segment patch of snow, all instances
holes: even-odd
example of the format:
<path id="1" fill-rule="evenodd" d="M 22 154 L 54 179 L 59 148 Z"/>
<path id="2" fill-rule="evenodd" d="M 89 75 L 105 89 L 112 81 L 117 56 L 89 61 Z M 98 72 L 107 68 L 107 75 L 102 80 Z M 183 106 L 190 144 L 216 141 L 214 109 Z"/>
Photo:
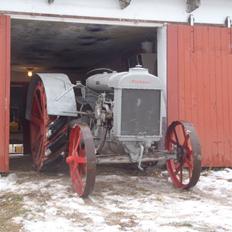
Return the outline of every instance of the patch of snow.
<path id="1" fill-rule="evenodd" d="M 18 217 L 14 218 L 15 222 L 22 225 L 22 232 L 47 232 L 106 231 L 114 232 L 123 231 L 159 231 L 163 232 L 176 230 L 176 232 L 211 231 L 232 231 L 232 169 L 226 169 L 218 171 L 204 171 L 197 186 L 189 191 L 183 191 L 176 189 L 168 182 L 166 173 L 162 174 L 158 177 L 149 176 L 107 175 L 101 175 L 97 176 L 95 192 L 87 199 L 78 198 L 76 194 L 72 191 L 69 178 L 65 175 L 58 175 L 52 178 L 36 174 L 30 173 L 33 176 L 28 180 L 27 174 L 21 175 L 12 174 L 7 177 L 0 177 L 0 183 L 1 189 L 0 196 L 8 192 L 13 192 L 23 196 L 23 202 L 26 212 Z"/>
<path id="2" fill-rule="evenodd" d="M 0 191 L 13 191 L 17 189 L 18 187 L 18 185 L 16 185 L 17 179 L 17 178 L 16 174 L 9 174 L 8 176 L 4 177 L 3 178 L 0 174 Z"/>
<path id="3" fill-rule="evenodd" d="M 211 195 L 218 196 L 222 198 L 224 198 L 228 196 L 228 193 L 230 193 L 232 189 L 232 173 L 231 169 L 227 169 L 229 168 L 219 171 L 209 171 L 200 177 L 200 180 L 197 186 L 197 189 L 202 190 L 200 191 L 206 192 Z"/>
<path id="4" fill-rule="evenodd" d="M 61 217 L 56 217 L 54 218 L 50 218 L 49 220 L 45 221 L 31 221 L 25 220 L 24 223 L 24 231 L 27 232 L 59 232 L 57 231 L 73 232 L 74 230 L 73 225 L 71 221 L 65 218 Z M 83 230 L 80 228 L 77 230 L 81 232 L 85 230 Z"/>

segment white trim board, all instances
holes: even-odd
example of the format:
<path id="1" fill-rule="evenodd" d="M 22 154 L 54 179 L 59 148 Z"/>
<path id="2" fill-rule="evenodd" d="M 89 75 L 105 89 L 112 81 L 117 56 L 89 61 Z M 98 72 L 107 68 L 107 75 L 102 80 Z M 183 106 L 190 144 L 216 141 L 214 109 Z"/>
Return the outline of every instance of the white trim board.
<path id="1" fill-rule="evenodd" d="M 10 1 L 0 0 L 0 12 L 11 15 L 14 18 L 44 20 L 67 21 L 73 21 L 87 23 L 97 23 L 138 26 L 151 26 L 156 23 L 175 22 L 187 22 L 190 15 L 186 10 L 186 0 L 132 0 L 130 5 L 126 8 L 122 10 L 119 5 L 118 0 L 55 0 L 53 4 L 48 4 L 47 0 L 12 0 Z M 191 13 L 194 17 L 196 23 L 217 24 L 223 25 L 227 16 L 228 17 L 232 18 L 232 0 L 202 0 L 200 7 Z"/>

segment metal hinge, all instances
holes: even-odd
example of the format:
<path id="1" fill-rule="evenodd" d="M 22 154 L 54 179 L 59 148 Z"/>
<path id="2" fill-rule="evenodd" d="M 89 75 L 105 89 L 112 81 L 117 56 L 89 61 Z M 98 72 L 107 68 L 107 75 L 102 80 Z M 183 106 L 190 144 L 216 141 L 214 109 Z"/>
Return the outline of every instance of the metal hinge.
<path id="1" fill-rule="evenodd" d="M 122 9 L 123 9 L 130 5 L 131 1 L 132 0 L 119 0 L 121 10 Z"/>
<path id="2" fill-rule="evenodd" d="M 201 4 L 201 0 L 187 0 L 187 4 L 186 2 L 187 6 L 187 12 L 190 13 L 194 11 L 195 9 L 199 8 Z"/>
<path id="3" fill-rule="evenodd" d="M 49 5 L 50 4 L 54 3 L 55 0 L 48 0 Z"/>

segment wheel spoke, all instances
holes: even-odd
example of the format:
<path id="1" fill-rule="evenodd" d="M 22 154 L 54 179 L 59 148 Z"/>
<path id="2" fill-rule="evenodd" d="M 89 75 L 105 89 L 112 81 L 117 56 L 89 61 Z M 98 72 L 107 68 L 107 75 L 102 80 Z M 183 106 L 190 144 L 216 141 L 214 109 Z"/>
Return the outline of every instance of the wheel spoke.
<path id="1" fill-rule="evenodd" d="M 183 181 L 183 168 L 182 167 L 184 166 L 181 166 L 181 167 L 179 174 L 180 182 L 182 185 Z"/>
<path id="2" fill-rule="evenodd" d="M 176 141 L 178 145 L 180 144 L 179 141 L 176 130 L 174 128 L 174 133 Z"/>
<path id="3" fill-rule="evenodd" d="M 77 151 L 78 151 L 78 149 L 80 145 L 81 135 L 79 134 L 75 134 L 75 138 L 73 138 L 77 141 L 74 143 L 74 150 Z"/>
<path id="4" fill-rule="evenodd" d="M 37 154 L 37 159 L 38 161 L 43 158 L 42 157 L 41 155 L 40 155 L 43 148 L 43 142 L 41 141 L 40 145 L 39 143 L 39 148 Z"/>
<path id="5" fill-rule="evenodd" d="M 189 143 L 190 143 L 190 136 L 188 135 L 186 135 L 183 145 L 184 148 L 189 152 L 191 152 L 192 151 L 191 146 Z"/>
<path id="6" fill-rule="evenodd" d="M 193 169 L 193 165 L 192 165 L 191 161 L 186 158 L 185 161 L 184 161 L 188 168 L 192 170 Z"/>
<path id="7" fill-rule="evenodd" d="M 180 171 L 182 168 L 182 164 L 180 163 L 178 163 L 177 167 L 175 169 L 175 175 L 177 175 Z"/>
<path id="8" fill-rule="evenodd" d="M 73 167 L 71 169 L 71 177 L 74 184 L 74 186 L 75 190 L 79 193 L 82 193 L 83 189 L 83 185 L 81 176 L 78 169 L 78 165 L 73 165 Z"/>
<path id="9" fill-rule="evenodd" d="M 75 157 L 76 158 L 75 161 L 76 163 L 81 164 L 85 164 L 87 162 L 86 157 L 82 157 L 79 156 Z"/>
<path id="10" fill-rule="evenodd" d="M 171 139 L 170 138 L 170 142 L 175 145 L 179 145 L 178 144 L 175 140 Z"/>

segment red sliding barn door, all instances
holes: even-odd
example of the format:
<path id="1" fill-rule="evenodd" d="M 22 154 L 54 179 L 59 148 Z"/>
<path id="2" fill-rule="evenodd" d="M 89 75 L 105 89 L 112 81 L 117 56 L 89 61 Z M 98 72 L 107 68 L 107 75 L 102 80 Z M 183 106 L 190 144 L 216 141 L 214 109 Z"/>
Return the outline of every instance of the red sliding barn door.
<path id="1" fill-rule="evenodd" d="M 224 27 L 204 26 L 172 25 L 168 25 L 168 42 L 167 47 L 168 55 L 168 119 L 169 123 L 173 120 L 188 120 L 193 122 L 199 135 L 202 147 L 203 161 L 203 166 L 214 167 L 232 167 L 232 30 Z"/>
<path id="2" fill-rule="evenodd" d="M 8 16 L 0 15 L 0 173 L 5 173 L 9 171 L 9 118 L 10 92 L 10 17 Z"/>

